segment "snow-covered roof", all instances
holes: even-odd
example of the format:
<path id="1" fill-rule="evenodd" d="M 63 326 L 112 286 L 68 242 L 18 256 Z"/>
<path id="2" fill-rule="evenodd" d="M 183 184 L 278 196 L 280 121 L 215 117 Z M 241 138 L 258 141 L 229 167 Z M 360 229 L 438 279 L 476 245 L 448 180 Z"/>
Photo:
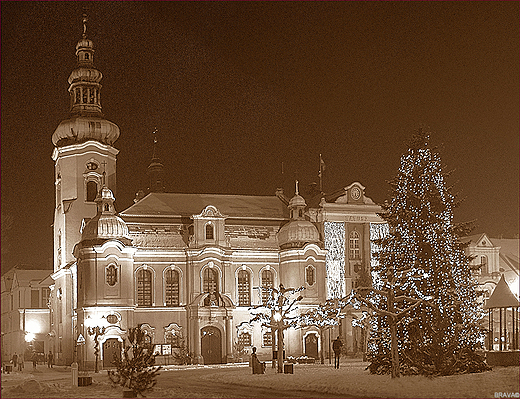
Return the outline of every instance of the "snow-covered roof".
<path id="1" fill-rule="evenodd" d="M 213 205 L 223 214 L 229 217 L 239 217 L 275 218 L 280 219 L 287 218 L 288 214 L 286 206 L 275 196 L 257 196 L 235 195 L 211 194 L 190 194 L 168 193 L 150 193 L 144 198 L 119 214 L 123 219 L 127 216 L 189 216 L 200 214 L 203 209 L 209 205 Z"/>

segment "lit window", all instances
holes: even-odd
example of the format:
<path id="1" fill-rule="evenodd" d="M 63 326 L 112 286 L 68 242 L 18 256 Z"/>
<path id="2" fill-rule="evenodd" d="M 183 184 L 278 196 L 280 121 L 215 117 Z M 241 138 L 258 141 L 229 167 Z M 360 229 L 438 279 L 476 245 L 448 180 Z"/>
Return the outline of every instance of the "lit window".
<path id="1" fill-rule="evenodd" d="M 315 270 L 313 266 L 310 265 L 306 267 L 306 283 L 311 286 L 314 285 L 315 281 Z"/>
<path id="2" fill-rule="evenodd" d="M 251 334 L 248 332 L 240 332 L 238 336 L 238 344 L 240 345 L 247 346 L 251 346 Z"/>
<path id="3" fill-rule="evenodd" d="M 205 235 L 207 240 L 211 240 L 214 239 L 214 229 L 211 223 L 207 223 L 205 229 Z"/>
<path id="4" fill-rule="evenodd" d="M 179 271 L 172 269 L 168 269 L 165 273 L 165 299 L 166 305 L 171 307 L 175 306 L 179 306 Z"/>
<path id="5" fill-rule="evenodd" d="M 137 304 L 140 306 L 152 306 L 152 271 L 144 269 L 140 269 L 137 273 Z"/>
<path id="6" fill-rule="evenodd" d="M 359 259 L 360 257 L 359 239 L 360 237 L 358 232 L 353 230 L 350 234 L 349 241 L 349 251 L 350 259 Z"/>
<path id="7" fill-rule="evenodd" d="M 110 286 L 114 286 L 117 282 L 118 278 L 117 274 L 117 270 L 116 266 L 112 265 L 110 265 L 106 270 L 106 283 Z"/>
<path id="8" fill-rule="evenodd" d="M 238 273 L 238 302 L 239 306 L 251 306 L 250 289 L 250 273 L 245 270 L 240 270 Z"/>

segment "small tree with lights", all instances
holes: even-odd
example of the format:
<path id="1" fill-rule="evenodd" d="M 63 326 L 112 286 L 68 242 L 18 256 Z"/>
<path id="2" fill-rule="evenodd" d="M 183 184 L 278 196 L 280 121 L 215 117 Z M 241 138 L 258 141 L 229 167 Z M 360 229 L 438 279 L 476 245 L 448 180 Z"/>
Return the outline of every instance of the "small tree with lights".
<path id="1" fill-rule="evenodd" d="M 149 344 L 145 342 L 145 333 L 139 324 L 137 327 L 130 328 L 128 332 L 127 343 L 125 343 L 121 357 L 115 356 L 114 363 L 117 370 L 109 370 L 108 375 L 113 384 L 117 384 L 130 389 L 135 396 L 139 395 L 143 397 L 145 392 L 150 390 L 156 385 L 157 379 L 161 366 L 155 366 L 155 355 L 151 349 Z"/>
<path id="2" fill-rule="evenodd" d="M 477 372 L 487 370 L 488 366 L 476 351 L 481 348 L 484 336 L 478 322 L 483 315 L 475 294 L 476 283 L 471 276 L 469 265 L 470 258 L 465 255 L 464 246 L 458 239 L 470 231 L 470 224 L 453 224 L 453 210 L 458 204 L 446 182 L 448 174 L 444 172 L 439 153 L 430 144 L 429 135 L 421 129 L 413 136 L 407 153 L 402 156 L 397 176 L 391 182 L 391 200 L 382 205 L 383 211 L 380 215 L 388 224 L 388 235 L 375 241 L 380 250 L 377 255 L 378 263 L 372 267 L 373 291 L 358 290 L 357 297 L 366 299 L 365 304 L 373 310 L 378 309 L 376 316 L 371 319 L 372 334 L 369 349 L 368 359 L 371 363 L 369 368 L 372 373 L 389 373 L 392 369 L 392 355 L 400 358 L 400 371 L 406 374 L 445 375 L 464 372 Z M 392 352 L 392 330 L 395 330 L 398 351 Z M 390 309 L 400 299 L 400 310 Z"/>
<path id="3" fill-rule="evenodd" d="M 269 287 L 258 287 L 261 291 L 266 293 L 265 298 L 262 304 L 253 306 L 249 310 L 252 316 L 248 323 L 260 323 L 265 327 L 270 328 L 273 335 L 272 341 L 274 346 L 275 338 L 275 333 L 277 338 L 277 369 L 278 373 L 283 373 L 283 350 L 284 346 L 283 331 L 292 327 L 296 328 L 298 325 L 299 317 L 293 312 L 297 309 L 295 304 L 304 298 L 300 295 L 296 297 L 296 294 L 303 290 L 304 286 L 297 288 L 285 288 L 281 283 L 278 289 Z"/>

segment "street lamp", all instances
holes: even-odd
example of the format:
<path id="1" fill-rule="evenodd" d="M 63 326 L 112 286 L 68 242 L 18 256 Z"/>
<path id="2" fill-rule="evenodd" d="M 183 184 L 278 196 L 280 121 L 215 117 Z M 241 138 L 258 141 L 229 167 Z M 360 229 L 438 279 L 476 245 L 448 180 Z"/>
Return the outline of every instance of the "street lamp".
<path id="1" fill-rule="evenodd" d="M 89 335 L 94 336 L 94 340 L 95 344 L 94 343 L 95 364 L 95 373 L 99 372 L 98 368 L 99 346 L 99 337 L 103 335 L 105 332 L 106 328 L 101 326 L 95 326 L 93 327 L 89 327 L 88 326 L 87 331 Z"/>

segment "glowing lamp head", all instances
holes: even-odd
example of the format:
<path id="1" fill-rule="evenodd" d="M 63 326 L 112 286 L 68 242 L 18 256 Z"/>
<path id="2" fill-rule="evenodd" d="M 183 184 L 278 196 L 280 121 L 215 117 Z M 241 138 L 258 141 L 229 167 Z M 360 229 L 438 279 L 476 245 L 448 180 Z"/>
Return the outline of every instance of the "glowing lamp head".
<path id="1" fill-rule="evenodd" d="M 27 332 L 25 335 L 25 341 L 28 342 L 32 342 L 35 338 L 35 334 L 30 332 Z"/>

